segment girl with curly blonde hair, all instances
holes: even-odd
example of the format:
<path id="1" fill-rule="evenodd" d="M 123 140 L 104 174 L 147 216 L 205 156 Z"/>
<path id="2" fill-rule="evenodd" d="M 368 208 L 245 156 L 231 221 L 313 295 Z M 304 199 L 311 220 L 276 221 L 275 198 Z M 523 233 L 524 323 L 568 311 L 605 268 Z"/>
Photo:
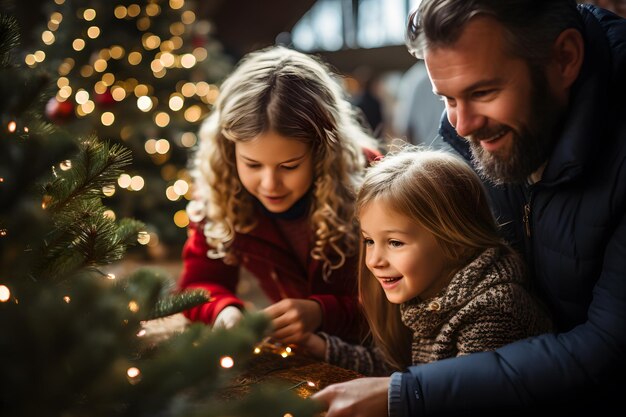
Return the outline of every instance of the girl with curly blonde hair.
<path id="1" fill-rule="evenodd" d="M 353 339 L 357 335 L 361 321 L 356 293 L 358 238 L 354 217 L 355 196 L 368 162 L 378 156 L 377 143 L 359 122 L 359 116 L 346 98 L 341 86 L 322 62 L 314 57 L 282 47 L 274 47 L 248 54 L 224 82 L 214 109 L 200 129 L 200 143 L 193 160 L 195 196 L 187 208 L 191 221 L 190 234 L 183 251 L 184 269 L 179 282 L 179 288 L 204 288 L 211 292 L 211 301 L 186 311 L 187 318 L 230 328 L 241 319 L 244 303 L 236 295 L 240 267 L 244 267 L 258 279 L 260 286 L 273 304 L 263 310 L 272 320 L 275 339 L 284 343 L 298 342 L 303 335 L 319 329 Z"/>

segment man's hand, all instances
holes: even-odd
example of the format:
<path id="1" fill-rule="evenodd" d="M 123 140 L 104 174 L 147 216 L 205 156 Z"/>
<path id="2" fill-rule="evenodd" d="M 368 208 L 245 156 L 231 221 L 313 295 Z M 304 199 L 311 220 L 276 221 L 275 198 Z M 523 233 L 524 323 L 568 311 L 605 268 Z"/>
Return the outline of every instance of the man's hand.
<path id="1" fill-rule="evenodd" d="M 243 313 L 239 308 L 232 306 L 227 306 L 218 314 L 213 324 L 213 328 L 222 328 L 229 329 L 235 326 L 243 317 Z"/>
<path id="2" fill-rule="evenodd" d="M 272 323 L 273 331 L 271 337 L 275 340 L 284 344 L 297 344 L 308 338 L 309 334 L 318 329 L 322 322 L 322 311 L 320 305 L 316 302 L 311 300 L 297 299 L 284 299 L 264 309 L 263 312 L 268 316 Z"/>
<path id="3" fill-rule="evenodd" d="M 311 399 L 318 401 L 327 412 L 326 417 L 386 417 L 388 414 L 388 389 L 390 381 L 390 377 L 384 377 L 380 378 L 361 378 L 341 383 L 330 385 L 312 396 Z"/>

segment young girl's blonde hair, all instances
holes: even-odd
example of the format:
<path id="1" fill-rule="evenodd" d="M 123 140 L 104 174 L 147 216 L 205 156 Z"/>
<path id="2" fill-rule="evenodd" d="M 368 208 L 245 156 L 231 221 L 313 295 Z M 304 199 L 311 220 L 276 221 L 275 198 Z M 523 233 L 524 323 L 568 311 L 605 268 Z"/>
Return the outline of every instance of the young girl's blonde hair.
<path id="1" fill-rule="evenodd" d="M 368 170 L 357 198 L 357 213 L 359 214 L 371 204 L 382 202 L 396 214 L 406 216 L 432 233 L 435 237 L 453 274 L 472 260 L 486 249 L 492 247 L 506 247 L 498 234 L 498 228 L 489 207 L 486 192 L 477 174 L 461 159 L 445 151 L 426 150 L 413 147 L 407 147 L 397 152 L 390 153 Z M 411 331 L 401 322 L 399 305 L 390 303 L 380 285 L 365 265 L 363 243 L 361 246 L 359 281 L 359 295 L 375 344 L 380 348 L 389 364 L 398 370 L 411 365 Z"/>
<path id="2" fill-rule="evenodd" d="M 314 57 L 283 47 L 273 47 L 248 54 L 224 82 L 212 113 L 202 125 L 199 133 L 200 141 L 192 166 L 195 189 L 195 197 L 188 208 L 195 221 L 205 217 L 204 233 L 208 244 L 214 248 L 208 255 L 213 258 L 224 258 L 227 263 L 236 263 L 236 258 L 229 250 L 236 232 L 248 233 L 256 224 L 252 197 L 243 187 L 237 173 L 235 161 L 235 143 L 249 141 L 261 134 L 272 131 L 284 136 L 295 138 L 309 145 L 313 155 L 314 175 L 311 203 L 308 213 L 315 234 L 311 257 L 323 262 L 325 279 L 335 269 L 343 265 L 346 256 L 356 252 L 358 245 L 354 215 L 354 200 L 366 163 L 362 147 L 376 149 L 377 143 L 358 122 L 358 115 L 344 96 L 344 92 L 325 65 Z"/>

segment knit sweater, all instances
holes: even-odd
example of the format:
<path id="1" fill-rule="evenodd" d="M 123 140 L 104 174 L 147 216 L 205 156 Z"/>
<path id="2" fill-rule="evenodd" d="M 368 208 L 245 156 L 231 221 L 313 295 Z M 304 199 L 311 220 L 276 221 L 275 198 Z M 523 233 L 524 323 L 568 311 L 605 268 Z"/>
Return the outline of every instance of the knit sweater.
<path id="1" fill-rule="evenodd" d="M 412 330 L 412 364 L 419 364 L 472 353 L 492 350 L 514 341 L 550 331 L 552 327 L 550 319 L 535 299 L 526 289 L 522 264 L 518 257 L 495 248 L 486 250 L 469 264 L 454 275 L 449 285 L 433 298 L 422 300 L 415 298 L 400 305 L 402 323 Z M 356 346 L 345 342 L 335 336 L 320 334 L 327 341 L 326 360 L 333 364 L 357 371 L 366 375 L 385 375 L 390 373 L 390 368 L 386 364 L 380 351 L 374 347 Z"/>

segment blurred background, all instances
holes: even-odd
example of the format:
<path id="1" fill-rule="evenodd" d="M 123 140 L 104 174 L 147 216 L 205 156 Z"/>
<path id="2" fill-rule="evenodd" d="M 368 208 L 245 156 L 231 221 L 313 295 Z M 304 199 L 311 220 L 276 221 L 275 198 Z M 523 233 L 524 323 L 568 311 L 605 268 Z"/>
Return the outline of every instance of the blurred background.
<path id="1" fill-rule="evenodd" d="M 352 102 L 363 110 L 365 119 L 383 144 L 395 136 L 416 143 L 424 141 L 409 123 L 415 87 L 421 78 L 432 114 L 425 138 L 432 140 L 442 106 L 432 94 L 422 64 L 408 53 L 404 44 L 404 29 L 407 16 L 418 0 L 203 0 L 24 0 L 17 2 L 0 2 L 3 8 L 11 8 L 20 25 L 22 34 L 20 57 L 27 66 L 50 73 L 51 97 L 45 104 L 46 118 L 77 136 L 96 132 L 100 138 L 121 143 L 133 151 L 133 165 L 105 193 L 111 216 L 132 217 L 147 223 L 148 235 L 134 253 L 139 262 L 151 261 L 178 264 L 188 222 L 185 207 L 190 195 L 190 178 L 187 168 L 188 157 L 196 142 L 197 129 L 219 95 L 219 84 L 240 58 L 248 52 L 271 45 L 280 44 L 320 56 L 340 75 Z M 67 169 L 72 161 L 67 161 L 57 169 Z"/>

